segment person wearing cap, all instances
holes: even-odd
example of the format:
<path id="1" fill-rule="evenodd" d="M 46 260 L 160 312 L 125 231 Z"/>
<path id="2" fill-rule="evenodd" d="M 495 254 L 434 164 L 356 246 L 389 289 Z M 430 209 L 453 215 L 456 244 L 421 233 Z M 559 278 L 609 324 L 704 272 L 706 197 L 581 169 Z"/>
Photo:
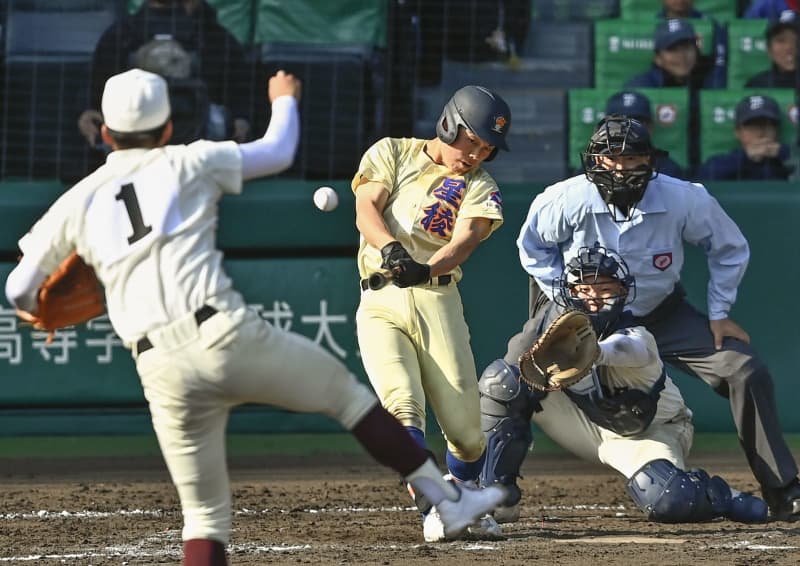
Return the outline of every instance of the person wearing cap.
<path id="1" fill-rule="evenodd" d="M 295 77 L 280 70 L 268 80 L 267 94 L 271 107 L 271 120 L 263 137 L 248 143 L 199 141 L 186 145 L 166 145 L 173 130 L 167 82 L 158 75 L 135 68 L 107 79 L 103 94 L 101 135 L 113 149 L 105 164 L 62 195 L 19 242 L 23 257 L 6 281 L 6 297 L 25 317 L 37 312 L 39 285 L 74 251 L 93 268 L 104 288 L 109 319 L 122 343 L 131 350 L 164 459 L 179 496 L 183 519 L 184 566 L 225 566 L 232 519 L 231 494 L 225 455 L 225 430 L 231 409 L 245 403 L 271 404 L 292 412 L 320 412 L 338 421 L 379 462 L 396 470 L 413 489 L 439 508 L 445 534 L 456 535 L 506 497 L 503 489 L 468 490 L 445 481 L 434 461 L 383 407 L 368 386 L 360 382 L 338 359 L 308 338 L 268 324 L 234 287 L 222 264 L 223 255 L 216 243 L 219 199 L 225 194 L 240 194 L 245 180 L 276 174 L 291 166 L 298 145 L 300 126 L 298 106 L 302 86 Z"/>
<path id="2" fill-rule="evenodd" d="M 706 160 L 698 170 L 697 177 L 704 180 L 787 180 L 794 169 L 790 164 L 790 149 L 788 145 L 779 141 L 781 114 L 779 106 L 773 98 L 763 95 L 752 95 L 744 97 L 735 107 L 735 135 L 740 145 L 728 153 L 712 156 Z"/>
<path id="3" fill-rule="evenodd" d="M 422 446 L 426 446 L 426 405 L 430 406 L 447 441 L 446 462 L 451 477 L 461 485 L 475 485 L 484 459 L 485 439 L 481 428 L 476 369 L 458 286 L 463 276 L 461 265 L 503 222 L 503 200 L 496 182 L 481 166 L 509 148 L 506 139 L 511 123 L 511 110 L 498 94 L 482 86 L 470 85 L 458 89 L 447 103 L 434 127 L 434 138 L 383 138 L 365 151 L 351 182 L 356 204 L 356 226 L 361 235 L 357 261 L 362 290 L 356 320 L 358 344 L 366 374 L 382 403 Z M 414 498 L 423 518 L 423 535 L 427 542 L 445 541 L 436 507 Z M 498 536 L 499 527 L 481 522 L 469 528 L 472 536 Z"/>
<path id="4" fill-rule="evenodd" d="M 769 20 L 766 31 L 767 49 L 770 61 L 770 68 L 755 75 L 746 82 L 746 87 L 787 88 L 795 88 L 797 81 L 796 69 L 797 65 L 798 19 L 798 13 L 787 9 L 778 17 Z"/>
<path id="5" fill-rule="evenodd" d="M 192 63 L 192 74 L 202 81 L 207 91 L 208 101 L 230 116 L 230 133 L 218 139 L 231 139 L 238 142 L 249 140 L 252 120 L 249 105 L 251 82 L 244 49 L 235 37 L 219 23 L 216 9 L 204 0 L 146 0 L 135 14 L 126 15 L 109 26 L 100 37 L 93 53 L 92 64 L 89 107 L 78 117 L 78 129 L 89 145 L 97 149 L 103 148 L 100 132 L 102 121 L 100 104 L 105 82 L 111 76 L 134 67 L 144 68 L 138 62 L 140 49 L 168 41 L 176 42 L 188 55 Z"/>
<path id="6" fill-rule="evenodd" d="M 650 99 L 643 94 L 632 90 L 616 92 L 607 101 L 605 109 L 606 115 L 618 114 L 627 116 L 638 120 L 644 124 L 652 136 L 654 129 L 654 123 Z M 658 173 L 681 179 L 687 180 L 688 178 L 681 166 L 670 157 L 667 152 L 658 156 L 656 162 L 655 169 Z"/>

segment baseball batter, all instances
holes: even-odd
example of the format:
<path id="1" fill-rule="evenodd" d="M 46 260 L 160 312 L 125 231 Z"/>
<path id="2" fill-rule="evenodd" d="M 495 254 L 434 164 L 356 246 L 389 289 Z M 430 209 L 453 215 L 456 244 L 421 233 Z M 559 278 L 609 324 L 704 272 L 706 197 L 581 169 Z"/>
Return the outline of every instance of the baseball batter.
<path id="1" fill-rule="evenodd" d="M 487 461 L 481 481 L 484 486 L 499 482 L 507 485 L 513 497 L 521 495 L 516 483 L 517 473 L 532 441 L 529 422 L 531 418 L 544 433 L 560 445 L 583 459 L 608 465 L 628 478 L 626 491 L 649 519 L 659 522 L 700 522 L 720 516 L 743 522 L 764 522 L 767 517 L 767 504 L 759 498 L 733 490 L 718 476 L 711 477 L 701 469 L 686 470 L 685 462 L 692 443 L 691 411 L 686 407 L 678 389 L 665 372 L 654 337 L 645 327 L 636 323 L 624 306 L 634 299 L 635 281 L 621 257 L 617 253 L 596 245 L 580 248 L 554 283 L 555 302 L 540 310 L 532 322 L 540 335 L 555 316 L 565 309 L 576 309 L 588 314 L 597 335 L 600 351 L 599 358 L 590 373 L 569 388 L 553 391 L 534 391 L 519 376 L 519 367 L 502 359 L 496 360 L 484 371 L 480 381 L 482 414 L 487 431 Z M 516 505 L 496 511 L 498 520 L 515 520 L 520 512 Z"/>
<path id="2" fill-rule="evenodd" d="M 296 412 L 321 412 L 339 421 L 380 462 L 400 472 L 414 489 L 438 505 L 446 534 L 453 537 L 505 497 L 504 490 L 468 490 L 444 480 L 435 464 L 398 422 L 381 407 L 373 393 L 329 353 L 306 338 L 271 326 L 249 308 L 226 274 L 215 242 L 219 199 L 224 193 L 239 194 L 244 180 L 280 172 L 292 164 L 299 137 L 298 101 L 302 84 L 281 70 L 269 80 L 268 92 L 272 107 L 271 121 L 263 138 L 247 144 L 200 141 L 184 146 L 165 146 L 172 130 L 167 84 L 159 76 L 136 69 L 109 78 L 102 97 L 104 140 L 114 148 L 105 165 L 63 194 L 20 241 L 23 259 L 6 281 L 7 298 L 20 309 L 36 313 L 39 284 L 74 250 L 92 266 L 105 287 L 109 317 L 119 337 L 132 351 L 162 452 L 181 501 L 183 515 L 184 565 L 215 566 L 226 564 L 225 549 L 231 526 L 231 497 L 226 463 L 224 435 L 230 409 L 242 403 L 272 404 Z"/>
<path id="3" fill-rule="evenodd" d="M 425 444 L 426 403 L 430 404 L 447 441 L 447 466 L 452 477 L 464 484 L 477 480 L 484 456 L 484 437 L 481 431 L 476 371 L 457 283 L 462 279 L 461 263 L 502 223 L 502 199 L 495 180 L 480 167 L 483 162 L 494 158 L 499 149 L 508 150 L 505 139 L 511 120 L 509 107 L 497 94 L 477 85 L 460 88 L 446 105 L 437 125 L 437 137 L 430 139 L 382 139 L 366 151 L 351 184 L 356 198 L 356 223 L 361 235 L 358 263 L 362 293 L 357 315 L 357 335 L 364 367 L 384 407 L 402 423 L 424 448 Z M 424 516 L 424 534 L 427 541 L 443 540 L 437 509 L 431 510 L 425 501 L 417 501 Z M 371 285 L 375 273 L 389 275 L 387 285 Z"/>
<path id="4" fill-rule="evenodd" d="M 662 360 L 703 380 L 728 400 L 746 457 L 769 505 L 771 517 L 779 521 L 800 519 L 800 483 L 797 478 L 798 468 L 781 432 L 771 373 L 750 344 L 749 336 L 729 315 L 749 259 L 749 246 L 741 231 L 703 186 L 656 173 L 656 159 L 663 152 L 653 147 L 647 128 L 640 121 L 619 115 L 609 115 L 598 125 L 583 156 L 585 174 L 550 186 L 533 201 L 517 241 L 521 265 L 533 278 L 540 305 L 554 297 L 553 286 L 567 260 L 580 248 L 598 243 L 617 250 L 627 262 L 637 282 L 637 300 L 631 304 L 632 315 L 655 336 Z M 684 258 L 684 242 L 699 246 L 707 256 L 709 276 L 706 316 L 687 302 L 680 281 Z M 528 326 L 510 341 L 505 360 L 512 364 L 531 343 L 535 328 Z"/>

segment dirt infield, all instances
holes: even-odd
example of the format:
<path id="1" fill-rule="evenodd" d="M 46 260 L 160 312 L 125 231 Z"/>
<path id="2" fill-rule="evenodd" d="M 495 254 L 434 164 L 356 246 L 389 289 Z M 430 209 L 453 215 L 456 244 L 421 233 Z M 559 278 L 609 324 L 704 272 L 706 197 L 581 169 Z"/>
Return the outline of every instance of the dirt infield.
<path id="1" fill-rule="evenodd" d="M 700 524 L 658 525 L 645 521 L 624 493 L 624 480 L 609 470 L 586 465 L 566 455 L 530 456 L 525 464 L 521 486 L 525 492 L 521 522 L 506 527 L 506 540 L 422 543 L 421 524 L 398 478 L 361 457 L 250 457 L 231 460 L 235 516 L 229 555 L 232 565 L 281 564 L 471 565 L 552 564 L 718 565 L 794 565 L 800 563 L 800 523 L 779 523 L 751 526 L 722 521 Z M 87 565 L 180 564 L 180 514 L 177 499 L 161 460 L 152 458 L 0 460 L 0 481 L 3 497 L 0 533 L 0 564 Z M 740 489 L 755 489 L 755 484 L 740 455 L 696 455 L 693 462 L 723 476 Z"/>

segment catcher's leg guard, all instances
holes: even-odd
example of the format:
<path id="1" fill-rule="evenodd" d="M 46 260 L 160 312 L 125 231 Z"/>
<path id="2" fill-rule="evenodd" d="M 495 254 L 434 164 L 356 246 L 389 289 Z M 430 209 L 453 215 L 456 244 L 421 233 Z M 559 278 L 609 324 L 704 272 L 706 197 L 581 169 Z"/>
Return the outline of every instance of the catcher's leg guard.
<path id="1" fill-rule="evenodd" d="M 530 420 L 536 403 L 532 400 L 530 387 L 519 380 L 519 369 L 498 358 L 484 370 L 479 382 L 481 417 L 482 428 L 486 436 L 486 453 L 484 465 L 480 477 L 480 485 L 485 486 L 498 482 L 508 488 L 508 496 L 503 506 L 511 506 L 517 504 L 522 496 L 516 481 L 527 451 L 533 441 L 530 425 Z"/>
<path id="2" fill-rule="evenodd" d="M 687 472 L 679 469 L 666 459 L 658 459 L 648 463 L 633 475 L 626 486 L 626 491 L 650 521 L 669 523 L 707 521 L 717 517 L 723 517 L 742 522 L 764 522 L 767 517 L 767 507 L 764 501 L 748 494 L 734 493 L 726 482 L 718 476 L 710 477 L 705 471 L 698 469 Z"/>

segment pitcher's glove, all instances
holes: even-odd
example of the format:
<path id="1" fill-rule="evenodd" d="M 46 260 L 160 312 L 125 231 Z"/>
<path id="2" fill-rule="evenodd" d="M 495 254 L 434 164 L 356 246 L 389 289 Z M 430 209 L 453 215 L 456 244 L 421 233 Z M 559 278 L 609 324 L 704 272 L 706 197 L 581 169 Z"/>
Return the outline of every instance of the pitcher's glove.
<path id="1" fill-rule="evenodd" d="M 554 320 L 528 351 L 519 356 L 520 378 L 537 390 L 554 390 L 566 388 L 576 383 L 590 372 L 600 353 L 598 340 L 589 317 L 583 312 L 576 310 L 568 310 Z"/>
<path id="2" fill-rule="evenodd" d="M 399 241 L 393 241 L 381 248 L 381 253 L 383 261 L 381 267 L 392 273 L 392 282 L 397 286 L 403 288 L 425 283 L 430 280 L 430 266 L 426 264 L 417 263 Z"/>
<path id="3" fill-rule="evenodd" d="M 59 266 L 43 283 L 38 292 L 38 307 L 36 315 L 17 309 L 17 315 L 37 329 L 49 332 L 48 342 L 52 341 L 55 330 L 87 321 L 105 313 L 104 293 L 101 285 L 93 269 L 84 262 L 74 251 Z"/>

